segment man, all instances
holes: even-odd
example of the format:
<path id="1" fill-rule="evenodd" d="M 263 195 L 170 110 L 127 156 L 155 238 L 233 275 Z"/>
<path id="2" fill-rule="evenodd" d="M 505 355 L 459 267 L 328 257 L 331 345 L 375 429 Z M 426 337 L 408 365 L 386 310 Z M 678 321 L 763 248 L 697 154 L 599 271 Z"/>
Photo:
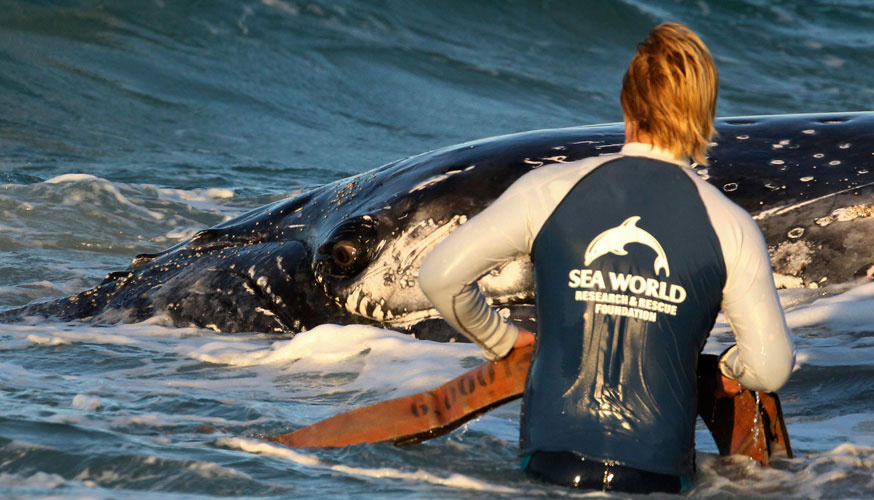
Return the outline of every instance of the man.
<path id="1" fill-rule="evenodd" d="M 720 360 L 724 392 L 737 393 L 740 384 L 754 390 L 777 391 L 789 377 L 794 361 L 794 350 L 775 289 L 766 244 L 752 217 L 691 171 L 689 159 L 706 166 L 706 151 L 713 135 L 718 76 L 709 51 L 695 34 L 680 24 L 668 23 L 657 26 L 639 46 L 623 80 L 621 100 L 625 121 L 626 143 L 620 153 L 539 168 L 522 177 L 488 208 L 453 233 L 426 260 L 420 271 L 420 286 L 449 323 L 481 346 L 487 359 L 500 359 L 513 348 L 533 344 L 534 335 L 505 322 L 487 303 L 475 282 L 497 263 L 529 253 L 535 267 L 538 335 L 523 401 L 521 448 L 523 467 L 535 478 L 570 486 L 631 492 L 678 492 L 694 470 L 694 433 L 696 414 L 696 372 L 698 356 L 721 308 L 725 313 L 738 341 Z"/>

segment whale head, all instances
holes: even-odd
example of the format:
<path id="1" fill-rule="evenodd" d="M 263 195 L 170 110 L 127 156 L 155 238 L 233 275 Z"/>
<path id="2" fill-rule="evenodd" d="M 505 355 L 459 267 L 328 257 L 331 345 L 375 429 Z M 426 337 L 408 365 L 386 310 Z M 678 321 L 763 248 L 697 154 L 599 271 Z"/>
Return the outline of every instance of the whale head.
<path id="1" fill-rule="evenodd" d="M 0 312 L 0 320 L 12 321 L 33 315 L 104 322 L 137 321 L 159 316 L 179 326 L 193 325 L 228 332 L 276 332 L 287 336 L 323 323 L 380 325 L 439 340 L 460 338 L 441 320 L 418 286 L 418 267 L 429 252 L 448 234 L 484 208 L 518 178 L 533 169 L 618 151 L 624 141 L 621 124 L 526 132 L 436 150 L 293 195 L 206 230 L 163 252 L 136 257 L 127 270 L 109 274 L 102 284 L 72 296 Z M 711 149 L 710 166 L 696 171 L 755 217 L 771 249 L 773 268 L 806 286 L 811 283 L 843 282 L 871 272 L 874 261 L 874 176 L 874 113 L 838 114 L 718 119 L 719 143 Z M 478 281 L 488 300 L 512 320 L 534 329 L 534 282 L 531 261 L 523 257 L 499 265 Z M 645 244 L 655 252 L 654 271 L 669 276 L 669 264 L 660 244 L 646 229 L 646 214 L 638 214 L 596 236 L 583 254 L 587 265 L 606 254 L 623 255 L 630 243 Z"/>

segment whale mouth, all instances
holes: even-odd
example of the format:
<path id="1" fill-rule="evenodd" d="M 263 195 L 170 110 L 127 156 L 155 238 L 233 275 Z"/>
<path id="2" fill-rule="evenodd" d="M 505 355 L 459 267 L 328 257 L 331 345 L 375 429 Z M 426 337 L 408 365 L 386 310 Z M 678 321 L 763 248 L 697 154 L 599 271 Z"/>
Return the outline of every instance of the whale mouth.
<path id="1" fill-rule="evenodd" d="M 469 340 L 445 322 L 440 314 L 423 295 L 412 303 L 407 301 L 405 306 L 393 305 L 384 298 L 376 299 L 357 286 L 346 298 L 343 303 L 339 298 L 337 304 L 341 305 L 361 322 L 373 323 L 382 327 L 411 334 L 418 339 L 445 342 L 452 342 L 456 341 L 469 342 Z M 527 329 L 536 329 L 534 297 L 532 293 L 522 292 L 496 295 L 483 286 L 487 297 L 487 301 L 504 319 Z"/>
<path id="2" fill-rule="evenodd" d="M 418 282 L 418 268 L 425 257 L 441 238 L 457 225 L 461 216 L 450 218 L 450 223 L 442 225 L 426 220 L 414 225 L 414 229 L 427 230 L 426 237 L 420 233 L 418 240 L 410 242 L 404 240 L 404 233 L 390 246 L 383 248 L 381 254 L 371 261 L 364 271 L 350 278 L 339 278 L 321 272 L 321 267 L 315 266 L 316 280 L 321 283 L 326 294 L 356 322 L 369 323 L 412 334 L 419 338 L 442 341 L 467 340 L 447 323 L 420 289 Z M 528 328 L 534 328 L 534 274 L 530 259 L 526 256 L 501 263 L 478 280 L 478 284 L 488 303 L 504 317 Z"/>
<path id="3" fill-rule="evenodd" d="M 384 323 L 390 328 L 410 334 L 418 339 L 442 342 L 468 342 L 472 341 L 450 326 L 435 310 L 431 309 L 427 311 L 421 311 L 404 316 L 402 321 Z M 531 331 L 536 331 L 537 327 L 535 315 L 535 304 L 531 302 L 517 303 L 495 306 L 501 316 L 508 322 Z"/>

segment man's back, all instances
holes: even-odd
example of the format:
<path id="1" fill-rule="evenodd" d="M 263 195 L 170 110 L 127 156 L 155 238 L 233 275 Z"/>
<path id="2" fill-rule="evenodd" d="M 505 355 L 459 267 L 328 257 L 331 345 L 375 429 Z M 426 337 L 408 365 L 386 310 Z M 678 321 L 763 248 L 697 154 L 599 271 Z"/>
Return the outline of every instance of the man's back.
<path id="1" fill-rule="evenodd" d="M 726 274 L 721 248 L 695 184 L 676 164 L 633 155 L 609 161 L 589 172 L 561 199 L 536 236 L 531 252 L 537 278 L 538 343 L 525 393 L 522 433 L 522 454 L 538 451 L 574 451 L 590 459 L 613 460 L 644 470 L 673 475 L 691 475 L 695 417 L 697 357 L 719 311 Z"/>
<path id="2" fill-rule="evenodd" d="M 489 207 L 449 236 L 420 267 L 420 286 L 448 322 L 482 347 L 484 355 L 493 360 L 534 341 L 534 335 L 504 322 L 479 291 L 475 281 L 497 263 L 532 253 L 537 278 L 538 340 L 525 394 L 522 439 L 526 470 L 535 477 L 570 486 L 645 492 L 680 490 L 681 476 L 692 472 L 696 356 L 721 306 L 736 336 L 738 345 L 721 358 L 722 382 L 730 380 L 754 390 L 776 391 L 788 378 L 795 357 L 772 277 L 768 254 L 761 233 L 748 215 L 692 173 L 687 158 L 706 166 L 706 152 L 712 140 L 719 77 L 709 50 L 695 33 L 677 23 L 665 23 L 654 28 L 640 45 L 624 76 L 620 95 L 625 127 L 624 159 L 598 157 L 540 169 L 523 176 Z"/>

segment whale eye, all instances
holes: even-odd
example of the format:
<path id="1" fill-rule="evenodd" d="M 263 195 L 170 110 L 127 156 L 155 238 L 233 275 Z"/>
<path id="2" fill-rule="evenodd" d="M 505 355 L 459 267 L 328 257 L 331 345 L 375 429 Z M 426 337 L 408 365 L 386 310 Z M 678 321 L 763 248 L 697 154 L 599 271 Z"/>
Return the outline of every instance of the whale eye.
<path id="1" fill-rule="evenodd" d="M 354 265 L 359 257 L 360 253 L 357 243 L 346 240 L 336 242 L 331 250 L 331 255 L 335 263 L 342 267 L 350 267 Z"/>
<path id="2" fill-rule="evenodd" d="M 355 219 L 345 221 L 340 225 L 332 229 L 331 233 L 319 247 L 315 257 L 315 271 L 321 275 L 344 279 L 353 277 L 360 273 L 373 259 L 377 241 L 377 234 L 375 224 L 371 217 L 360 217 Z"/>

